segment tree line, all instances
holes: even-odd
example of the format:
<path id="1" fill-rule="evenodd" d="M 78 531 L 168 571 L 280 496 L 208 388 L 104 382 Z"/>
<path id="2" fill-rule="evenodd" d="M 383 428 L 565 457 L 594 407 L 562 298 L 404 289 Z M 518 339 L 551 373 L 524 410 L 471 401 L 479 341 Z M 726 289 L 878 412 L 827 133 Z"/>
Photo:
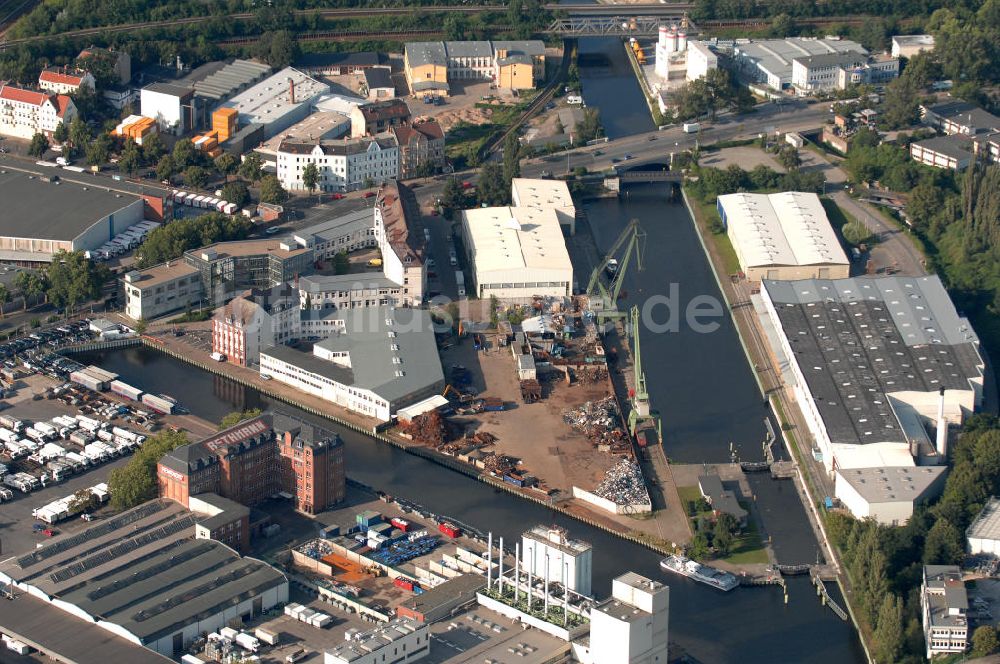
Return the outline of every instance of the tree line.
<path id="1" fill-rule="evenodd" d="M 861 521 L 841 512 L 827 513 L 827 531 L 832 541 L 842 553 L 842 560 L 851 582 L 855 606 L 864 629 L 870 631 L 875 660 L 881 663 L 915 663 L 923 661 L 923 635 L 920 620 L 920 591 L 923 565 L 960 564 L 965 550 L 964 532 L 990 497 L 1000 492 L 1000 424 L 994 416 L 976 415 L 968 420 L 951 452 L 952 465 L 941 496 L 934 504 L 917 508 L 908 523 L 901 527 L 882 526 L 872 520 Z M 976 637 L 980 656 L 996 650 L 996 631 L 990 628 Z"/>
<path id="2" fill-rule="evenodd" d="M 199 248 L 218 242 L 246 239 L 253 227 L 252 221 L 241 215 L 228 215 L 216 212 L 210 212 L 193 218 L 180 220 L 156 228 L 149 234 L 137 251 L 136 267 L 142 269 L 178 258 L 186 251 Z"/>

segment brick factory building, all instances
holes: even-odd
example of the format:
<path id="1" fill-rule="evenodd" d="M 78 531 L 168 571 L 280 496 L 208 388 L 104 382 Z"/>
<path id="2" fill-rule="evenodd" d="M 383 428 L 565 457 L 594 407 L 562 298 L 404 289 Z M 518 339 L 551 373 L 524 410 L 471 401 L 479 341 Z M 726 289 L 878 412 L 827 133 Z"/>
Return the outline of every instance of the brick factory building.
<path id="1" fill-rule="evenodd" d="M 161 495 L 194 510 L 191 498 L 199 494 L 212 493 L 240 504 L 252 507 L 282 491 L 295 495 L 296 508 L 307 513 L 320 512 L 343 500 L 345 495 L 345 477 L 343 444 L 339 437 L 320 438 L 313 429 L 281 416 L 276 426 L 271 415 L 262 415 L 220 432 L 204 440 L 180 447 L 167 453 L 158 464 L 157 473 Z M 274 472 L 278 466 L 283 472 Z"/>
<path id="2" fill-rule="evenodd" d="M 344 446 L 339 436 L 332 438 L 318 438 L 313 427 L 281 416 L 275 425 L 277 429 L 284 432 L 278 439 L 281 468 L 281 480 L 283 489 L 294 496 L 296 510 L 308 514 L 321 512 L 343 501 L 346 496 L 346 482 L 344 458 Z"/>

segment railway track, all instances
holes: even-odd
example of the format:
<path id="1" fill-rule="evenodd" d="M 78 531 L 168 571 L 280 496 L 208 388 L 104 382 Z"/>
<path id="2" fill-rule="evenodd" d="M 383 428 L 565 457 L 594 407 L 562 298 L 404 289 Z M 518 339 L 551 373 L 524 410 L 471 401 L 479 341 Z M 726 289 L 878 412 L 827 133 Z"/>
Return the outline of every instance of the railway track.
<path id="1" fill-rule="evenodd" d="M 0 3 L 0 38 L 6 32 L 21 15 L 29 11 L 39 0 L 7 0 Z"/>
<path id="2" fill-rule="evenodd" d="M 350 31 L 338 30 L 301 33 L 295 37 L 299 41 L 333 41 L 352 42 L 376 39 L 393 40 L 408 40 L 409 36 L 432 37 L 439 37 L 444 35 L 444 30 L 430 28 L 426 29 L 414 29 L 402 31 Z M 221 46 L 236 46 L 255 43 L 261 39 L 263 35 L 254 35 L 216 41 Z M 503 33 L 510 32 L 512 28 L 504 26 L 493 27 L 493 33 Z"/>
<path id="3" fill-rule="evenodd" d="M 66 38 L 83 37 L 156 28 L 179 27 L 198 24 L 219 18 L 229 21 L 249 21 L 254 19 L 255 15 L 247 12 L 219 16 L 213 15 L 190 17 L 149 22 L 142 22 L 85 28 L 63 32 L 57 35 L 39 35 L 23 38 L 7 40 L 0 43 L 0 47 L 11 46 L 56 38 Z M 398 15 L 402 8 L 383 8 L 377 7 L 362 9 L 323 9 L 293 10 L 293 15 L 297 17 L 314 15 L 327 19 L 342 19 Z M 445 13 L 474 14 L 492 10 L 503 10 L 502 6 L 427 6 L 404 8 L 408 14 Z M 38 0 L 24 0 L 21 11 L 25 5 L 32 4 Z"/>

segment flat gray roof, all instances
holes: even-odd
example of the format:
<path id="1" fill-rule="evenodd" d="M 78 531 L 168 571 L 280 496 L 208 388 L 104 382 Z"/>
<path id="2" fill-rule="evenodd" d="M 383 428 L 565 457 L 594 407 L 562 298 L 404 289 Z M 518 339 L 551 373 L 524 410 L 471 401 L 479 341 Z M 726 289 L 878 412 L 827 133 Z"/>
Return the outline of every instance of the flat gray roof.
<path id="1" fill-rule="evenodd" d="M 449 58 L 471 57 L 479 57 L 490 58 L 494 54 L 489 41 L 449 41 L 444 43 L 446 52 Z"/>
<path id="2" fill-rule="evenodd" d="M 198 518 L 178 504 L 165 499 L 151 501 L 91 526 L 77 534 L 57 537 L 42 547 L 0 565 L 0 573 L 73 605 L 87 614 L 121 626 L 146 644 L 177 631 L 184 626 L 213 615 L 227 607 L 287 582 L 283 574 L 256 559 L 242 558 L 227 546 L 215 541 L 194 539 L 193 525 Z"/>
<path id="3" fill-rule="evenodd" d="M 940 389 L 972 390 L 971 381 L 982 375 L 983 362 L 978 349 L 979 341 L 968 320 L 958 315 L 938 276 L 918 278 L 894 277 L 788 281 L 764 280 L 764 287 L 777 312 L 783 336 L 787 339 L 833 443 L 908 442 L 886 393 L 906 391 L 936 392 Z"/>
<path id="4" fill-rule="evenodd" d="M 953 135 L 938 136 L 914 143 L 921 148 L 959 160 L 971 158 L 973 154 L 971 141 L 967 136 L 957 134 Z"/>
<path id="5" fill-rule="evenodd" d="M 790 79 L 792 72 L 792 61 L 797 58 L 824 54 L 850 51 L 867 54 L 866 50 L 858 43 L 848 40 L 838 39 L 834 40 L 801 38 L 789 38 L 785 39 L 757 40 L 746 43 L 737 43 L 734 48 L 738 56 L 752 61 L 760 68 L 783 79 Z"/>
<path id="6" fill-rule="evenodd" d="M 433 64 L 443 67 L 447 65 L 447 58 L 445 50 L 445 46 L 443 42 L 438 41 L 434 42 L 408 42 L 404 44 L 405 54 L 410 67 Z"/>
<path id="7" fill-rule="evenodd" d="M 172 660 L 66 612 L 43 600 L 19 591 L 14 600 L 3 599 L 0 603 L 0 627 L 2 631 L 40 650 L 49 657 L 58 657 L 60 661 L 76 664 L 106 664 L 110 663 L 167 664 Z"/>
<path id="8" fill-rule="evenodd" d="M 298 350 L 284 346 L 276 346 L 265 349 L 262 353 L 343 384 L 369 390 L 390 402 L 395 402 L 444 381 L 429 311 L 379 305 L 378 307 L 337 311 L 338 317 L 344 321 L 344 331 L 316 343 L 315 347 L 334 352 L 346 352 L 350 354 L 350 369 L 314 355 L 311 348 Z"/>
<path id="9" fill-rule="evenodd" d="M 299 282 L 300 289 L 312 294 L 336 290 L 340 291 L 386 289 L 400 288 L 400 285 L 381 275 L 373 274 L 315 275 L 300 277 Z M 303 312 L 304 316 L 311 312 Z"/>
<path id="10" fill-rule="evenodd" d="M 374 214 L 372 208 L 364 208 L 344 214 L 340 214 L 331 218 L 322 219 L 293 233 L 295 237 L 305 239 L 313 236 L 319 241 L 329 241 L 360 230 L 375 227 Z"/>
<path id="11" fill-rule="evenodd" d="M 921 498 L 939 479 L 948 469 L 944 466 L 902 466 L 898 467 L 887 467 L 838 469 L 837 472 L 869 503 L 913 502 Z"/>
<path id="12" fill-rule="evenodd" d="M 141 199 L 124 193 L 111 191 L 99 186 L 85 186 L 66 181 L 44 182 L 40 178 L 60 175 L 60 169 L 39 167 L 35 169 L 17 170 L 4 163 L 0 171 L 0 198 L 3 208 L 0 237 L 8 237 L 66 241 L 73 241 L 99 221 Z"/>

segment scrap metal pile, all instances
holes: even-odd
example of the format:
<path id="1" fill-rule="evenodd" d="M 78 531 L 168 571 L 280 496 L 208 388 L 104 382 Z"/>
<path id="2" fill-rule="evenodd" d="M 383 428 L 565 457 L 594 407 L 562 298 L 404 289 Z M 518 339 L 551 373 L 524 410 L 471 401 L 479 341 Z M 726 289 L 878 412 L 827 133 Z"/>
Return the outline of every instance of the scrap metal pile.
<path id="1" fill-rule="evenodd" d="M 601 497 L 623 506 L 649 503 L 649 497 L 639 465 L 630 458 L 622 458 L 616 465 L 607 471 L 604 478 L 593 493 Z"/>
<path id="2" fill-rule="evenodd" d="M 484 470 L 494 473 L 499 476 L 509 474 L 517 469 L 517 460 L 510 456 L 499 454 L 494 454 L 483 458 Z"/>
<path id="3" fill-rule="evenodd" d="M 444 453 L 454 455 L 470 448 L 475 448 L 477 449 L 494 444 L 497 440 L 497 436 L 485 431 L 479 431 L 471 435 L 467 435 L 452 442 L 442 444 L 437 446 L 438 450 Z"/>
<path id="4" fill-rule="evenodd" d="M 414 417 L 401 426 L 402 431 L 411 436 L 415 442 L 436 447 L 445 444 L 449 438 L 448 426 L 438 411 L 432 411 Z"/>
<path id="5" fill-rule="evenodd" d="M 589 401 L 576 408 L 566 411 L 563 417 L 565 422 L 575 430 L 586 435 L 593 445 L 603 447 L 612 452 L 626 452 L 630 450 L 630 442 L 627 434 L 621 426 L 616 404 L 614 398 L 610 396 L 598 401 Z"/>

